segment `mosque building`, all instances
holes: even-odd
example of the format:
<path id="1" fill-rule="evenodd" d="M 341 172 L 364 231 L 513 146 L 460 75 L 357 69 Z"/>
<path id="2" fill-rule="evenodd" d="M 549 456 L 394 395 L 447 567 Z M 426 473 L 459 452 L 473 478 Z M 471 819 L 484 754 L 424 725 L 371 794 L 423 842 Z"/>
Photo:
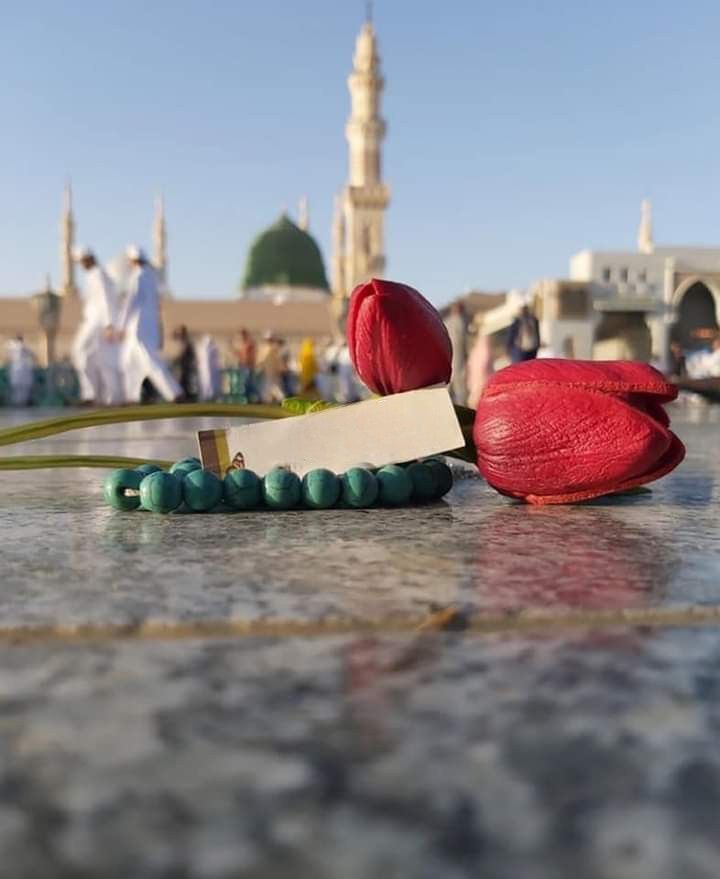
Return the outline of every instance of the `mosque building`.
<path id="1" fill-rule="evenodd" d="M 337 198 L 333 231 L 333 291 L 340 313 L 354 287 L 370 277 L 383 276 L 386 263 L 384 241 L 384 214 L 390 199 L 389 187 L 382 181 L 382 145 L 386 131 L 386 124 L 380 114 L 380 102 L 384 86 L 376 37 L 371 21 L 366 21 L 357 40 L 353 70 L 348 79 L 352 108 L 346 127 L 346 136 L 349 146 L 349 181 Z"/>
<path id="2" fill-rule="evenodd" d="M 585 249 L 570 258 L 568 278 L 542 279 L 533 284 L 524 296 L 510 292 L 503 303 L 482 314 L 476 322 L 479 331 L 502 342 L 502 335 L 517 314 L 522 302 L 531 301 L 540 320 L 542 341 L 550 354 L 587 359 L 636 359 L 655 363 L 664 368 L 668 365 L 670 344 L 676 341 L 686 352 L 702 346 L 717 333 L 720 314 L 720 247 L 658 246 L 654 240 L 650 202 L 642 201 L 637 251 Z"/>
<path id="3" fill-rule="evenodd" d="M 375 30 L 369 15 L 357 37 L 348 86 L 352 108 L 344 130 L 348 148 L 348 180 L 335 199 L 329 276 L 320 247 L 311 232 L 307 198 L 301 201 L 296 220 L 284 212 L 254 239 L 250 247 L 236 297 L 174 299 L 168 265 L 168 237 L 163 199 L 156 201 L 152 237 L 152 261 L 163 285 L 162 316 L 167 341 L 175 327 L 186 324 L 193 336 L 211 335 L 230 364 L 233 335 L 243 326 L 258 338 L 269 331 L 285 339 L 292 351 L 308 336 L 321 345 L 341 333 L 350 294 L 356 285 L 373 276 L 385 275 L 384 220 L 391 193 L 383 178 L 382 151 L 387 128 L 380 109 L 384 82 Z M 568 277 L 537 280 L 524 294 L 472 294 L 462 299 L 479 332 L 493 337 L 498 352 L 502 351 L 504 335 L 523 301 L 531 300 L 540 319 L 542 341 L 548 353 L 579 358 L 648 360 L 664 366 L 673 340 L 687 350 L 701 345 L 717 331 L 720 312 L 720 248 L 657 246 L 654 239 L 650 203 L 642 202 L 637 251 L 586 249 L 571 257 Z M 68 356 L 82 313 L 75 267 L 71 256 L 77 233 L 70 186 L 64 194 L 60 228 L 60 322 L 54 345 L 55 357 Z M 0 343 L 21 333 L 43 363 L 47 356 L 46 337 L 40 325 L 42 296 L 0 299 Z"/>
<path id="4" fill-rule="evenodd" d="M 384 214 L 389 202 L 389 190 L 382 178 L 382 146 L 386 129 L 380 107 L 384 82 L 375 30 L 369 15 L 357 38 L 352 69 L 348 81 L 352 109 L 345 130 L 349 153 L 349 179 L 337 197 L 332 233 L 331 277 L 327 274 L 321 249 L 311 233 L 307 198 L 301 201 L 296 221 L 285 212 L 251 243 L 237 297 L 208 299 L 172 297 L 168 260 L 168 236 L 163 199 L 157 199 L 153 226 L 151 260 L 159 276 L 163 293 L 162 321 L 169 346 L 173 328 L 185 324 L 193 336 L 212 335 L 228 363 L 232 361 L 232 337 L 243 327 L 259 338 L 269 331 L 283 338 L 293 350 L 308 336 L 321 345 L 341 333 L 350 293 L 358 283 L 383 272 L 385 265 Z M 76 241 L 76 225 L 70 185 L 64 193 L 60 227 L 60 281 L 55 291 L 61 296 L 60 320 L 54 342 L 55 358 L 67 358 L 82 314 L 77 269 L 71 257 Z M 45 334 L 40 326 L 37 304 L 41 297 L 0 297 L 0 342 L 22 334 L 42 364 L 46 359 Z"/>
<path id="5" fill-rule="evenodd" d="M 299 218 L 297 224 L 285 213 L 274 223 L 260 234 L 252 244 L 248 254 L 244 276 L 240 288 L 240 295 L 243 301 L 272 301 L 281 304 L 288 302 L 321 302 L 328 305 L 330 292 L 321 251 L 315 239 L 309 234 L 308 225 L 307 202 L 304 198 L 300 205 Z"/>

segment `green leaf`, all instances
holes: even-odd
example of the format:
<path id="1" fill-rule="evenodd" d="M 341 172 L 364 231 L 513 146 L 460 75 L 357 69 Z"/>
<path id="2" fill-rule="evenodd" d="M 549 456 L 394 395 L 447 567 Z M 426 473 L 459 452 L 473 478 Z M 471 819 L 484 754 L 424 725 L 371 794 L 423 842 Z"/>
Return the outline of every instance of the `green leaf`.
<path id="1" fill-rule="evenodd" d="M 313 400 L 299 397 L 290 397 L 283 400 L 281 404 L 282 409 L 296 415 L 302 415 L 322 411 L 329 408 L 333 408 L 341 404 L 329 401 Z"/>
<path id="2" fill-rule="evenodd" d="M 313 403 L 308 410 L 309 413 L 317 412 L 332 408 L 336 408 L 343 404 L 332 401 L 317 400 L 313 402 Z"/>

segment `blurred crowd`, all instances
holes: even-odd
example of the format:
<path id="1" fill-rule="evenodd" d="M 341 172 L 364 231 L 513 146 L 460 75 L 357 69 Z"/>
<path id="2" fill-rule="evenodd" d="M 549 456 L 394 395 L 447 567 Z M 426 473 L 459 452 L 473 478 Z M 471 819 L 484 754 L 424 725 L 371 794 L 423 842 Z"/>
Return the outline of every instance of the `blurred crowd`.
<path id="1" fill-rule="evenodd" d="M 297 352 L 293 353 L 283 338 L 268 330 L 258 342 L 248 330 L 244 328 L 239 330 L 233 341 L 233 352 L 237 366 L 248 373 L 248 398 L 252 401 L 261 401 L 266 403 L 279 402 L 286 397 L 299 395 L 303 397 L 332 400 L 340 402 L 355 402 L 362 398 L 364 390 L 356 378 L 348 347 L 344 339 L 334 341 L 328 340 L 324 346 L 318 348 L 312 338 L 304 338 Z"/>
<path id="2" fill-rule="evenodd" d="M 277 403 L 291 396 L 349 402 L 359 401 L 365 393 L 355 375 L 347 345 L 344 341 L 329 341 L 319 349 L 311 338 L 305 338 L 295 352 L 280 335 L 268 330 L 258 339 L 244 327 L 233 337 L 231 358 L 226 363 L 226 370 L 234 371 L 243 389 L 243 396 L 250 402 Z M 217 400 L 223 393 L 219 350 L 211 338 L 206 337 L 195 343 L 186 327 L 182 326 L 174 330 L 173 337 L 179 348 L 178 354 L 170 362 L 186 399 Z"/>
<path id="3" fill-rule="evenodd" d="M 523 305 L 505 335 L 505 343 L 502 349 L 480 330 L 472 337 L 469 333 L 470 322 L 461 303 L 455 302 L 451 307 L 445 322 L 453 345 L 453 369 L 450 389 L 455 403 L 475 408 L 484 388 L 494 371 L 507 365 L 537 358 L 571 356 L 566 352 L 553 351 L 542 343 L 539 322 L 529 305 Z M 720 332 L 715 328 L 700 328 L 691 333 L 686 347 L 676 340 L 670 343 L 669 364 L 655 364 L 672 379 L 720 379 Z"/>
<path id="4" fill-rule="evenodd" d="M 671 359 L 671 375 L 678 379 L 699 379 L 720 378 L 720 333 L 713 334 L 703 333 L 704 343 L 700 349 L 687 351 L 678 341 L 672 342 L 670 347 Z"/>
<path id="5" fill-rule="evenodd" d="M 86 272 L 82 319 L 73 344 L 70 371 L 77 375 L 80 405 L 119 405 L 162 400 L 179 402 L 227 400 L 272 403 L 294 396 L 348 403 L 362 399 L 369 392 L 357 378 L 345 338 L 329 339 L 318 345 L 311 337 L 291 344 L 270 329 L 259 337 L 242 327 L 232 339 L 231 350 L 222 353 L 211 335 L 193 336 L 185 325 L 171 330 L 170 356 L 163 357 L 159 289 L 160 280 L 141 249 L 131 245 L 126 252 L 127 270 L 121 290 L 89 248 L 81 248 L 73 256 Z M 540 357 L 564 356 L 542 346 L 539 321 L 528 304 L 522 305 L 504 336 L 504 350 L 480 329 L 474 335 L 462 302 L 453 303 L 444 321 L 454 350 L 450 391 L 455 403 L 475 408 L 484 388 L 496 368 Z M 699 331 L 687 350 L 676 341 L 671 344 L 669 374 L 677 379 L 720 378 L 720 335 L 713 329 Z M 31 350 L 19 336 L 6 344 L 5 399 L 15 407 L 31 402 L 37 363 Z"/>
<path id="6" fill-rule="evenodd" d="M 469 321 L 462 303 L 455 301 L 445 322 L 453 347 L 452 375 L 450 388 L 452 397 L 457 404 L 475 408 L 485 386 L 496 367 L 496 356 L 491 339 L 479 331 L 472 341 L 469 335 Z M 528 305 L 523 305 L 509 329 L 505 347 L 505 357 L 500 365 L 535 359 L 541 352 L 541 343 L 539 322 Z"/>
<path id="7" fill-rule="evenodd" d="M 195 339 L 185 325 L 173 329 L 170 357 L 159 358 L 171 381 L 176 383 L 177 391 L 173 398 L 178 402 L 215 401 L 226 399 L 268 403 L 278 403 L 290 396 L 354 403 L 367 395 L 367 390 L 358 380 L 351 362 L 347 343 L 329 341 L 318 349 L 312 339 L 305 338 L 296 352 L 276 333 L 268 331 L 257 340 L 247 329 L 240 329 L 234 338 L 230 356 L 223 359 L 216 341 L 207 334 Z M 124 380 L 120 364 L 103 354 L 103 370 L 90 368 L 78 358 L 58 364 L 61 368 L 73 370 L 78 377 L 82 405 L 122 404 L 126 402 L 155 402 L 164 396 L 150 376 L 143 377 L 137 401 L 107 393 L 107 387 L 123 388 Z M 5 363 L 8 388 L 6 403 L 15 406 L 30 405 L 38 363 L 30 348 L 19 335 L 5 344 Z"/>
<path id="8" fill-rule="evenodd" d="M 162 355 L 163 333 L 160 318 L 160 278 L 140 247 L 131 244 L 126 250 L 121 273 L 108 271 L 89 248 L 76 248 L 72 257 L 85 271 L 82 318 L 73 342 L 69 370 L 77 376 L 79 404 L 84 405 L 119 405 L 162 400 L 170 402 L 205 401 L 228 399 L 273 403 L 295 394 L 352 403 L 366 393 L 356 378 L 345 340 L 329 341 L 318 351 L 312 339 L 304 339 L 297 352 L 291 349 L 281 337 L 268 330 L 259 341 L 245 328 L 234 337 L 231 356 L 223 363 L 217 342 L 208 334 L 194 339 L 185 325 L 172 329 L 169 358 Z M 19 336 L 6 343 L 6 400 L 17 407 L 31 403 L 37 364 L 29 346 Z"/>

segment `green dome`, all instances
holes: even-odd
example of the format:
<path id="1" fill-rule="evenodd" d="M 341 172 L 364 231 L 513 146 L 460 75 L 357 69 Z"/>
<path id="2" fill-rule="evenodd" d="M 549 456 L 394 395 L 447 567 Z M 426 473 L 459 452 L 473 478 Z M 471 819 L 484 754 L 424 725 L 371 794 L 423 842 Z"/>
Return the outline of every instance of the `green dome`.
<path id="1" fill-rule="evenodd" d="M 325 290 L 329 289 L 321 252 L 313 237 L 298 227 L 287 215 L 282 215 L 278 221 L 261 233 L 251 246 L 247 259 L 242 289 L 269 286 L 286 286 L 307 287 Z"/>

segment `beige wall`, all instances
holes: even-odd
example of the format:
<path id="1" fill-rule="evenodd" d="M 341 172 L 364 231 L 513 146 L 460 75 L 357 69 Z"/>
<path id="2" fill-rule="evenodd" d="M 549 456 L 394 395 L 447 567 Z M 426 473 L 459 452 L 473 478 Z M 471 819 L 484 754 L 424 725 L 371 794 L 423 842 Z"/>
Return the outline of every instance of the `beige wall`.
<path id="1" fill-rule="evenodd" d="M 167 354 L 172 354 L 172 330 L 185 323 L 194 339 L 208 333 L 216 340 L 227 366 L 232 362 L 231 339 L 240 328 L 246 327 L 259 341 L 265 331 L 271 330 L 285 339 L 290 349 L 295 350 L 304 338 L 309 337 L 322 345 L 336 334 L 329 296 L 327 302 L 288 302 L 277 305 L 271 302 L 232 300 L 165 300 L 161 307 Z M 21 333 L 41 363 L 45 364 L 45 349 L 44 336 L 39 329 L 36 315 L 28 298 L 0 298 L 0 359 L 4 359 L 4 342 Z M 56 355 L 60 360 L 70 354 L 73 339 L 80 320 L 80 303 L 76 301 L 64 301 L 62 309 L 60 327 L 56 342 Z"/>

